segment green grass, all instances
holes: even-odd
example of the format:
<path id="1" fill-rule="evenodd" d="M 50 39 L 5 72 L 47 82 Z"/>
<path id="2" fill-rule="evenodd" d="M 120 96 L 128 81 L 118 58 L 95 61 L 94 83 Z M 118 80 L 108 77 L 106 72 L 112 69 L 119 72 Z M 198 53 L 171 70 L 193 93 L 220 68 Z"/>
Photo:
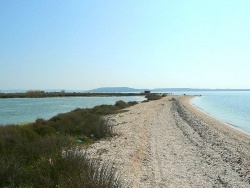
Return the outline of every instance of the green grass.
<path id="1" fill-rule="evenodd" d="M 110 114 L 120 113 L 122 109 L 137 103 L 126 103 L 122 101 L 117 101 L 115 105 L 105 105 L 97 106 L 91 109 L 77 109 L 67 113 L 57 115 L 48 120 L 41 119 L 37 119 L 36 122 L 24 125 L 16 125 L 0 126 L 0 187 L 91 187 L 104 188 L 121 187 L 121 183 L 119 179 L 119 175 L 112 167 L 112 165 L 106 164 L 101 165 L 96 161 L 89 160 L 85 154 L 82 154 L 74 148 L 78 145 L 84 146 L 92 143 L 97 140 L 113 136 L 114 134 L 113 129 L 102 117 L 103 115 Z"/>

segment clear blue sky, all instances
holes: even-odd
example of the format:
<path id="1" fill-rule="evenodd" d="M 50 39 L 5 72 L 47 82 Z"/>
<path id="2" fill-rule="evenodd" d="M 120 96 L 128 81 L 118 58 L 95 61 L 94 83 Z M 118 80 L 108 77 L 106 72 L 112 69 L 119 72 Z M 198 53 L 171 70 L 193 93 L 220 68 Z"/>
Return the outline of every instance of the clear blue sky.
<path id="1" fill-rule="evenodd" d="M 147 0 L 71 0 L 0 0 L 0 90 L 11 89 L 87 89 L 106 86 L 125 86 L 139 88 L 178 87 L 201 88 L 250 88 L 250 0 L 244 0 Z"/>

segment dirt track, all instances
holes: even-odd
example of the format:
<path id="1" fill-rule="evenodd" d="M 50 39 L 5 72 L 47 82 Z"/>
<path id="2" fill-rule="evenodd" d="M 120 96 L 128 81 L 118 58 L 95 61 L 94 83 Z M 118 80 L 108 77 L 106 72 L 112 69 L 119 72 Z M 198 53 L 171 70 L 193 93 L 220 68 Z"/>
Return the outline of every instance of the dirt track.
<path id="1" fill-rule="evenodd" d="M 114 125 L 118 135 L 110 140 L 104 140 L 91 146 L 88 151 L 91 157 L 96 158 L 101 161 L 108 161 L 113 163 L 115 168 L 122 173 L 122 177 L 124 181 L 124 187 L 139 187 L 143 188 L 152 187 L 234 187 L 250 187 L 250 137 L 223 124 L 213 119 L 198 111 L 188 103 L 190 97 L 169 96 L 160 100 L 147 103 L 142 103 L 129 108 L 128 112 L 109 117 L 110 122 Z"/>

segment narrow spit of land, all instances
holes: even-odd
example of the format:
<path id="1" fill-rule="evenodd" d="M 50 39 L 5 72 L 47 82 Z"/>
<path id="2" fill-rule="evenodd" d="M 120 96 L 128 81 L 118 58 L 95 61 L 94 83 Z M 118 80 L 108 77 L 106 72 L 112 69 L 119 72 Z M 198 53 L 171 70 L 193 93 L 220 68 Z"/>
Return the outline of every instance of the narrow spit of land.
<path id="1" fill-rule="evenodd" d="M 0 98 L 38 98 L 57 97 L 105 97 L 122 96 L 145 96 L 145 93 L 90 93 L 68 92 L 52 92 L 34 91 L 36 92 L 31 91 L 33 92 L 19 93 L 0 93 Z"/>
<path id="2" fill-rule="evenodd" d="M 199 111 L 189 104 L 191 97 L 185 96 L 169 96 L 157 101 L 145 102 L 129 108 L 127 112 L 107 117 L 114 126 L 118 135 L 108 140 L 99 141 L 88 148 L 87 152 L 91 158 L 95 158 L 101 161 L 113 163 L 115 168 L 120 172 L 123 181 L 124 187 L 142 188 L 159 187 L 234 187 L 250 187 L 250 138 L 249 136 L 219 122 Z"/>

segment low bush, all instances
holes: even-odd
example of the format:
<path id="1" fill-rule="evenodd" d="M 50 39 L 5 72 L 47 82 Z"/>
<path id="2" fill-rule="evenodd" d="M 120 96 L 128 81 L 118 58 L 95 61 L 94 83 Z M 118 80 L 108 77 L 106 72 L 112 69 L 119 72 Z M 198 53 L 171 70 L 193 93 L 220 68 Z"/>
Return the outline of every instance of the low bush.
<path id="1" fill-rule="evenodd" d="M 45 187 L 79 187 L 94 188 L 98 187 L 102 188 L 115 188 L 121 187 L 119 176 L 112 167 L 112 166 L 107 164 L 101 165 L 96 161 L 94 160 L 91 161 L 87 159 L 86 155 L 82 154 L 77 151 L 67 151 L 63 155 L 59 153 L 56 155 L 44 157 L 37 161 L 37 163 L 30 168 L 29 177 L 29 181 L 24 184 L 24 186 Z"/>
<path id="2" fill-rule="evenodd" d="M 127 103 L 121 100 L 119 102 L 118 100 L 115 104 L 115 106 L 121 108 L 125 108 L 127 105 Z"/>
<path id="3" fill-rule="evenodd" d="M 0 187 L 89 187 L 87 188 L 95 187 L 104 188 L 121 187 L 119 176 L 111 165 L 104 164 L 101 167 L 98 162 L 88 160 L 87 156 L 74 149 L 80 142 L 84 144 L 92 142 L 96 140 L 108 137 L 113 135 L 113 128 L 101 117 L 103 115 L 116 113 L 123 108 L 136 104 L 135 102 L 126 103 L 122 101 L 118 101 L 115 105 L 103 105 L 95 107 L 91 109 L 77 109 L 64 114 L 59 114 L 48 120 L 38 119 L 33 123 L 21 126 L 14 125 L 4 126 L 0 126 Z"/>
<path id="4" fill-rule="evenodd" d="M 148 94 L 144 97 L 148 99 L 147 100 L 151 101 L 152 100 L 158 100 L 162 98 L 162 96 L 158 94 Z"/>
<path id="5" fill-rule="evenodd" d="M 138 104 L 138 102 L 134 101 L 130 101 L 126 104 L 129 106 L 132 106 Z"/>
<path id="6" fill-rule="evenodd" d="M 91 112 L 95 114 L 102 115 L 113 114 L 117 112 L 118 109 L 119 111 L 119 107 L 118 106 L 106 105 L 99 105 L 101 106 L 97 106 L 92 109 Z"/>
<path id="7" fill-rule="evenodd" d="M 166 97 L 168 95 L 166 94 L 162 94 L 162 97 Z"/>

